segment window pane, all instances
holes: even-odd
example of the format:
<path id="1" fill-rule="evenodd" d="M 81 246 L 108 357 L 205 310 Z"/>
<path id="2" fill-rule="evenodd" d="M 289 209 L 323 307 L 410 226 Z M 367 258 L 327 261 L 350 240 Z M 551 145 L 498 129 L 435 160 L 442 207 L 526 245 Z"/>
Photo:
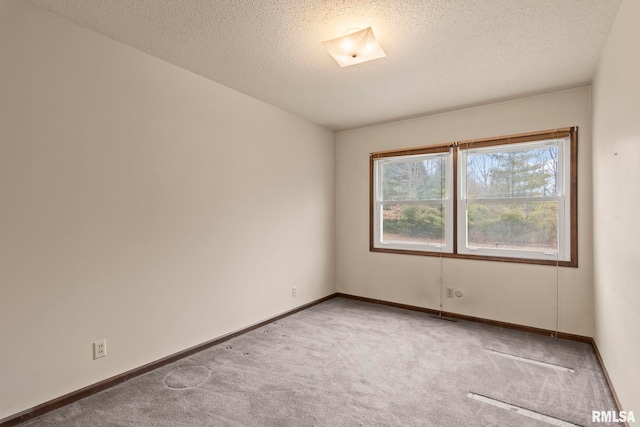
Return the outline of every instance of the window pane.
<path id="1" fill-rule="evenodd" d="M 558 252 L 558 209 L 557 202 L 498 203 L 487 203 L 475 202 L 468 205 L 468 247 L 476 247 L 498 249 L 511 249 L 550 252 Z"/>
<path id="2" fill-rule="evenodd" d="M 494 149 L 475 152 L 470 152 L 467 157 L 467 198 L 537 197 L 554 196 L 558 194 L 557 184 L 558 170 L 558 146 L 540 146 L 517 150 L 510 149 L 499 153 Z"/>
<path id="3" fill-rule="evenodd" d="M 381 160 L 382 186 L 383 201 L 395 201 L 438 200 L 444 198 L 445 192 L 446 160 L 441 157 L 430 158 L 423 156 L 402 161 L 394 160 Z"/>
<path id="4" fill-rule="evenodd" d="M 396 204 L 382 206 L 383 229 L 382 236 L 382 242 L 404 242 L 428 244 L 442 244 L 444 241 L 444 224 L 445 212 L 443 204 L 406 205 Z"/>

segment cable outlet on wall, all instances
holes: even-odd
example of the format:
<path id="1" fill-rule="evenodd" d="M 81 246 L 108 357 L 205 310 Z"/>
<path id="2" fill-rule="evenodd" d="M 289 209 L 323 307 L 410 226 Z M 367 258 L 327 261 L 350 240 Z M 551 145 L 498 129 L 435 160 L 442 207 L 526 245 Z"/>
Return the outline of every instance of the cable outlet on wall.
<path id="1" fill-rule="evenodd" d="M 295 287 L 292 287 L 291 291 L 292 297 L 296 297 L 297 295 L 297 287 L 293 286 Z"/>
<path id="2" fill-rule="evenodd" d="M 94 360 L 97 359 L 101 358 L 106 356 L 107 352 L 106 345 L 106 339 L 102 339 L 104 340 L 97 341 L 93 343 L 93 355 Z"/>
<path id="3" fill-rule="evenodd" d="M 447 288 L 446 291 L 446 296 L 449 298 L 453 298 L 454 296 L 454 289 L 452 288 Z"/>

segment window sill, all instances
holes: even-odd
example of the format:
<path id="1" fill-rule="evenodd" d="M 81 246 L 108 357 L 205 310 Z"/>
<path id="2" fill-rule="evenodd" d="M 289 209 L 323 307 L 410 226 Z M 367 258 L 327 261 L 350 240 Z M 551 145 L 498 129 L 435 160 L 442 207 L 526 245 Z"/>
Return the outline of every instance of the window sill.
<path id="1" fill-rule="evenodd" d="M 464 254 L 443 252 L 432 252 L 392 249 L 370 247 L 370 252 L 391 253 L 409 255 L 414 255 L 435 257 L 490 261 L 518 263 L 523 264 L 542 265 L 577 268 L 578 266 L 577 257 L 570 261 L 563 261 L 536 259 L 491 256 Z"/>

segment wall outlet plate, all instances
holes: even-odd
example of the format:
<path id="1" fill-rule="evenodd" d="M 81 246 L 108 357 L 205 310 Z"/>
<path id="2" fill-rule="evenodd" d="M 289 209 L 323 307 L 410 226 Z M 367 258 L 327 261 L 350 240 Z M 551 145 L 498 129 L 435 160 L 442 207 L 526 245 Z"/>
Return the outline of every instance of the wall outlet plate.
<path id="1" fill-rule="evenodd" d="M 94 360 L 97 359 L 101 358 L 106 356 L 107 352 L 106 347 L 106 339 L 102 339 L 104 340 L 97 341 L 93 343 L 93 356 Z"/>

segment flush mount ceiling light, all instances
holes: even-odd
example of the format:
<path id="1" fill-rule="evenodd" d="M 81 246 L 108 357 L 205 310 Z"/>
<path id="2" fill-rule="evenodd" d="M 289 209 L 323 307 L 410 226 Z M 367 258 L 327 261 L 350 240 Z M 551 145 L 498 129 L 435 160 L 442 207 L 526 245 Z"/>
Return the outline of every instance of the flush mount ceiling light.
<path id="1" fill-rule="evenodd" d="M 386 55 L 377 41 L 370 26 L 369 27 L 332 40 L 322 41 L 323 45 L 341 67 L 345 67 L 385 57 Z"/>

